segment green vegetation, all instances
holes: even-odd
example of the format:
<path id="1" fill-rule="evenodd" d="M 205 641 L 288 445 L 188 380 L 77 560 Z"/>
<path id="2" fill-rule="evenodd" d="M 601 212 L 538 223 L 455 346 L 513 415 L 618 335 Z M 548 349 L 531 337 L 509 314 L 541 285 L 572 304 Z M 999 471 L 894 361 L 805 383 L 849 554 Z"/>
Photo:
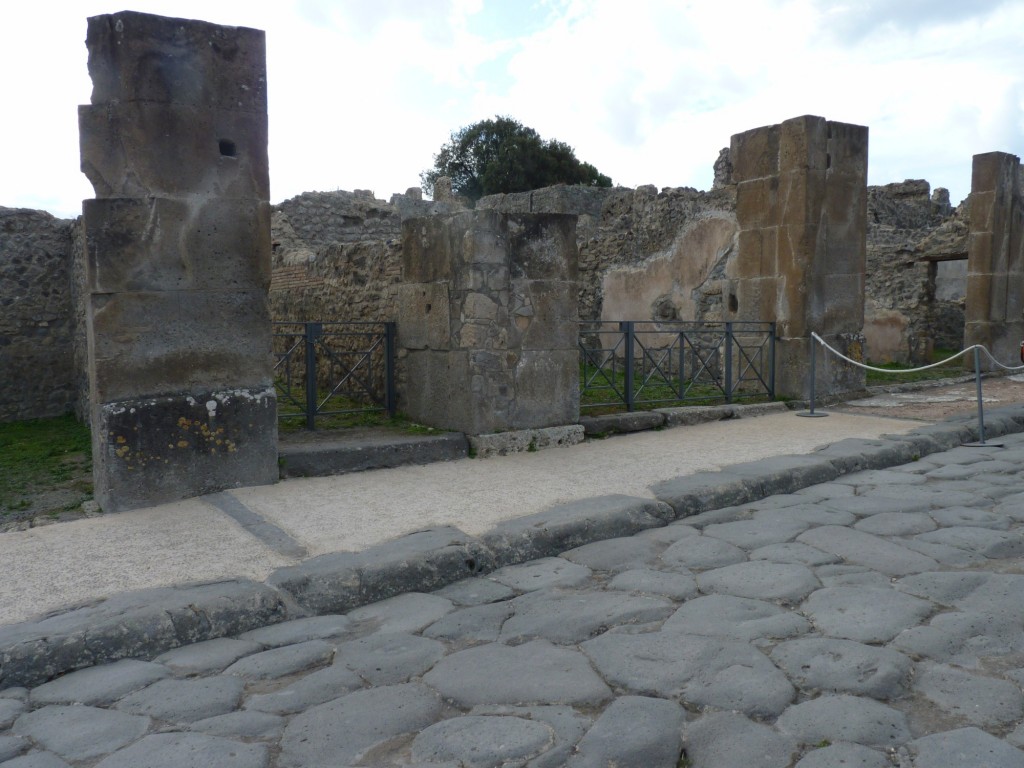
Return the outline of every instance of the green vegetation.
<path id="1" fill-rule="evenodd" d="M 883 364 L 869 363 L 875 367 L 883 368 L 894 371 L 893 375 L 871 371 L 866 371 L 867 386 L 939 380 L 961 376 L 972 372 L 964 367 L 966 357 L 961 357 L 946 364 L 926 370 L 912 373 L 896 373 L 920 366 L 913 366 L 896 363 L 887 363 Z M 933 363 L 946 360 L 959 350 L 935 349 L 929 362 Z"/>
<path id="2" fill-rule="evenodd" d="M 453 192 L 474 202 L 484 196 L 499 193 L 523 192 L 557 184 L 575 184 L 599 187 L 611 187 L 611 178 L 602 174 L 593 166 L 577 159 L 571 146 L 555 139 L 544 141 L 536 131 L 509 117 L 497 117 L 493 120 L 483 120 L 455 131 L 434 157 L 434 166 L 420 174 L 421 181 L 427 194 L 433 194 L 434 184 L 439 177 L 450 177 Z"/>
<path id="3" fill-rule="evenodd" d="M 57 418 L 0 424 L 0 521 L 34 516 L 39 514 L 54 515 L 77 508 L 92 496 L 90 434 L 89 428 L 70 415 Z"/>
<path id="4" fill-rule="evenodd" d="M 700 406 L 724 404 L 727 400 L 721 389 L 711 383 L 684 381 L 681 386 L 686 398 L 680 400 L 678 389 L 657 376 L 644 383 L 644 373 L 634 371 L 634 411 L 680 406 Z M 621 401 L 624 393 L 625 373 L 621 366 L 613 370 L 607 368 L 595 376 L 594 367 L 581 364 L 581 415 L 590 416 L 624 412 L 627 406 Z M 762 393 L 749 393 L 744 391 L 734 394 L 734 402 L 753 403 L 768 402 L 769 398 Z M 590 385 L 586 387 L 586 382 L 591 379 Z"/>
<path id="5" fill-rule="evenodd" d="M 442 430 L 418 424 L 399 414 L 391 418 L 383 408 L 336 395 L 324 407 L 324 412 L 336 412 L 329 415 L 317 415 L 315 422 L 316 430 L 331 430 L 364 427 L 379 427 L 399 429 L 412 434 L 432 434 Z M 277 403 L 279 431 L 286 434 L 298 433 L 306 430 L 305 407 L 304 402 L 295 402 L 281 395 L 280 390 Z"/>

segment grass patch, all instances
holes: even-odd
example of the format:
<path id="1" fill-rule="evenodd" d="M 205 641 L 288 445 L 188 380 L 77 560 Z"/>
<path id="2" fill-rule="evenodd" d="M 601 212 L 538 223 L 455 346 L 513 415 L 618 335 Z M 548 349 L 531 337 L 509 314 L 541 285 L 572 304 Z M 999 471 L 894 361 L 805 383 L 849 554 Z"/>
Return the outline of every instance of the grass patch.
<path id="1" fill-rule="evenodd" d="M 679 406 L 695 406 L 718 405 L 726 403 L 726 398 L 721 389 L 710 383 L 684 381 L 680 387 L 673 387 L 663 380 L 653 379 L 644 383 L 643 374 L 634 373 L 634 411 L 640 411 Z M 626 412 L 625 402 L 617 402 L 625 392 L 625 373 L 621 366 L 614 371 L 606 369 L 595 377 L 593 369 L 581 368 L 581 415 L 592 416 Z M 764 394 L 739 392 L 734 395 L 733 402 L 754 403 L 769 402 L 770 398 Z M 589 387 L 585 387 L 585 383 L 590 378 L 594 379 Z M 685 394 L 679 397 L 680 390 Z"/>
<path id="2" fill-rule="evenodd" d="M 71 415 L 50 419 L 44 419 L 0 424 L 0 518 L 21 517 L 18 513 L 49 514 L 76 507 L 92 496 L 90 430 Z M 40 499 L 51 495 L 57 490 L 61 499 L 51 498 L 49 505 L 39 509 Z"/>
<path id="3" fill-rule="evenodd" d="M 939 380 L 957 377 L 972 372 L 964 368 L 965 357 L 961 357 L 943 365 L 926 370 L 906 374 L 906 370 L 921 366 L 914 366 L 897 363 L 871 364 L 876 367 L 892 370 L 892 374 L 866 371 L 866 382 L 868 386 Z M 932 354 L 930 363 L 946 360 L 959 350 L 936 349 Z"/>

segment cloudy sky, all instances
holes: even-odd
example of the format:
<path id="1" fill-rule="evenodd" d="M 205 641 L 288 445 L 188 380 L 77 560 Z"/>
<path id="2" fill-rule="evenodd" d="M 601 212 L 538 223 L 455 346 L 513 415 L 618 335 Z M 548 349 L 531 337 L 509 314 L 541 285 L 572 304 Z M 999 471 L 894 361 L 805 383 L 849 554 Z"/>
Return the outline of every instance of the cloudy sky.
<path id="1" fill-rule="evenodd" d="M 84 42 L 87 17 L 127 9 L 263 29 L 267 31 L 272 202 L 310 190 L 371 189 L 381 199 L 419 184 L 419 175 L 452 131 L 484 118 L 505 114 L 574 147 L 577 155 L 622 185 L 710 187 L 714 159 L 732 134 L 807 113 L 870 126 L 870 184 L 921 178 L 950 189 L 954 204 L 969 193 L 972 154 L 997 150 L 1024 155 L 1024 0 L 427 0 L 38 0 L 5 5 L 0 30 L 0 69 L 4 74 L 0 123 L 0 206 L 40 208 L 71 217 L 93 190 L 78 170 L 77 105 L 89 102 L 90 90 Z"/>

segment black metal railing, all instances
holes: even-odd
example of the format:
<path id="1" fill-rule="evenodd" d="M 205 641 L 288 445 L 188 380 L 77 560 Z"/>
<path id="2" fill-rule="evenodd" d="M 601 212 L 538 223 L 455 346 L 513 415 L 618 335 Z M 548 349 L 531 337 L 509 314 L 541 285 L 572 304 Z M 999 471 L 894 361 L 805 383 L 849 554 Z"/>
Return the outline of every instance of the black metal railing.
<path id="1" fill-rule="evenodd" d="M 394 417 L 396 406 L 395 383 L 395 322 L 273 322 L 274 369 L 280 420 L 304 419 L 306 429 L 316 429 L 317 418 L 378 411 Z"/>
<path id="2" fill-rule="evenodd" d="M 581 409 L 624 405 L 630 412 L 639 406 L 736 401 L 753 398 L 775 398 L 775 322 L 754 322 L 622 321 L 618 322 L 584 322 L 580 325 L 581 383 Z"/>

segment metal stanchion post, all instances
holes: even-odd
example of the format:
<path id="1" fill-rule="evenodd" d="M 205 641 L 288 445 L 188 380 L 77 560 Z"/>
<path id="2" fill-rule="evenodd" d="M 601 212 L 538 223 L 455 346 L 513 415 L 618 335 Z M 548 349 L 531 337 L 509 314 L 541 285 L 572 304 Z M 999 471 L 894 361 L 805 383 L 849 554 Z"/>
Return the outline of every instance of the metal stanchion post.
<path id="1" fill-rule="evenodd" d="M 816 404 L 816 342 L 812 335 L 809 339 L 810 345 L 810 392 L 809 411 L 805 412 L 797 412 L 796 416 L 813 418 L 822 417 L 827 417 L 827 413 L 816 412 L 815 408 Z"/>

